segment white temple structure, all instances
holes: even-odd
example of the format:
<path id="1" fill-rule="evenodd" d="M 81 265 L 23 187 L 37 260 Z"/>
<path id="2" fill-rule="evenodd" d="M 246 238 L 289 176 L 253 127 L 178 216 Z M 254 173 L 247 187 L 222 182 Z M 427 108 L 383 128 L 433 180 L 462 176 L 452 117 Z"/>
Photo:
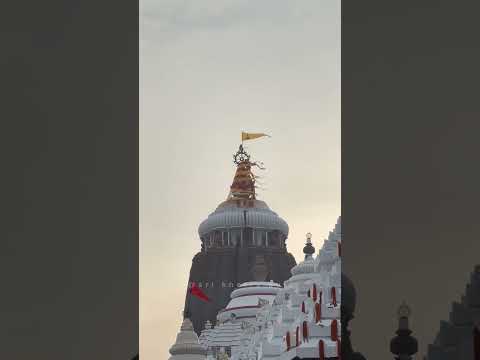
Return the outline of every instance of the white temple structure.
<path id="1" fill-rule="evenodd" d="M 240 346 L 240 340 L 246 323 L 255 323 L 259 309 L 268 302 L 272 303 L 279 291 L 283 289 L 281 285 L 273 282 L 247 282 L 242 284 L 232 292 L 231 299 L 226 308 L 220 311 L 217 316 L 217 325 L 213 329 L 211 323 L 207 321 L 199 339 L 200 343 L 209 349 L 209 355 L 215 356 L 223 351 L 230 355 L 232 347 L 236 347 Z"/>
<path id="2" fill-rule="evenodd" d="M 189 318 L 185 318 L 182 323 L 180 332 L 177 335 L 176 341 L 174 345 L 170 348 L 170 354 L 172 355 L 169 360 L 206 360 L 206 349 L 201 345 L 200 345 L 198 337 L 194 331 L 192 323 Z"/>
<path id="3" fill-rule="evenodd" d="M 305 260 L 291 269 L 292 277 L 286 281 L 283 288 L 278 284 L 271 282 L 250 282 L 242 284 L 232 293 L 231 300 L 225 309 L 218 313 L 216 327 L 208 322 L 200 336 L 199 341 L 207 350 L 207 359 L 255 360 L 260 359 L 336 359 L 340 357 L 341 341 L 340 307 L 341 297 L 341 223 L 339 218 L 336 225 L 316 257 L 313 256 L 315 250 L 311 243 L 311 234 L 307 234 L 307 242 L 304 248 Z"/>

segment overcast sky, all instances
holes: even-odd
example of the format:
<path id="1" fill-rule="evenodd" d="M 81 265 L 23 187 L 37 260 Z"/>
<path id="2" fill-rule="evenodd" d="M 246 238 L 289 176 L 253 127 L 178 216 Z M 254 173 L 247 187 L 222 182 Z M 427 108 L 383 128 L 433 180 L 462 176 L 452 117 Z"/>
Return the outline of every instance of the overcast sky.
<path id="1" fill-rule="evenodd" d="M 267 169 L 256 173 L 262 177 L 263 187 L 258 196 L 290 224 L 288 248 L 299 262 L 306 232 L 312 232 L 314 244 L 318 250 L 340 213 L 340 0 L 265 0 L 261 1 L 205 0 L 141 0 L 140 5 L 140 297 L 140 352 L 143 360 L 168 359 L 168 349 L 173 344 L 181 323 L 185 293 L 192 257 L 201 249 L 197 231 L 199 224 L 227 195 L 235 170 L 231 156 L 238 148 L 241 130 L 270 133 L 273 137 L 246 142 L 247 147 L 253 158 L 264 162 Z"/>

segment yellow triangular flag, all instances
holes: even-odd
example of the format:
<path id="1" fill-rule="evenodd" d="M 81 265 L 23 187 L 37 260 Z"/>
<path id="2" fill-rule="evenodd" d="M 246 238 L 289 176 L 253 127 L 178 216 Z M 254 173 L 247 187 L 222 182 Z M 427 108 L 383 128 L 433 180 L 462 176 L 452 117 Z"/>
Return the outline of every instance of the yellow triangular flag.
<path id="1" fill-rule="evenodd" d="M 242 141 L 255 139 L 261 137 L 265 136 L 269 136 L 269 135 L 262 133 L 250 133 L 242 132 Z"/>

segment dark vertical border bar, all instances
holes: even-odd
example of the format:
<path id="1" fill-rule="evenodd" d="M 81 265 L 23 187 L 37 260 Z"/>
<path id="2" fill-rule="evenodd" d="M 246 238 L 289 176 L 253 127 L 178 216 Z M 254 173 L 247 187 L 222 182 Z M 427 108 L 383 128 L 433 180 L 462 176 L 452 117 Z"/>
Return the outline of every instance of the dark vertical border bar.
<path id="1" fill-rule="evenodd" d="M 13 2 L 1 5 L 1 92 L 2 214 L 0 245 L 0 344 L 0 357 L 16 359 L 132 359 L 138 352 L 138 19 L 138 3 L 134 1 L 46 1 Z"/>
<path id="2" fill-rule="evenodd" d="M 480 150 L 480 104 L 478 95 L 480 54 L 479 41 L 479 2 L 424 1 L 420 2 L 350 1 L 343 0 L 342 5 L 342 221 L 344 235 L 342 267 L 355 284 L 357 291 L 356 315 L 351 325 L 353 346 L 369 359 L 393 358 L 389 351 L 389 343 L 397 327 L 396 310 L 404 299 L 412 309 L 411 327 L 420 345 L 418 357 L 422 359 L 439 329 L 440 319 L 448 320 L 452 301 L 459 301 L 475 265 L 480 263 L 480 223 L 477 218 L 480 199 L 480 169 L 478 165 Z"/>

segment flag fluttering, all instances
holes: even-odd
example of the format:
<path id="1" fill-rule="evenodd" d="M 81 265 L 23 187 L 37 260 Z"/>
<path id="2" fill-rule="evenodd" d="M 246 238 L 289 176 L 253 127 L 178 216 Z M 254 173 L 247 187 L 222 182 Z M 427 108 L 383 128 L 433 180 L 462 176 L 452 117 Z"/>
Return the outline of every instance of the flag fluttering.
<path id="1" fill-rule="evenodd" d="M 258 138 L 263 137 L 265 136 L 270 137 L 269 135 L 262 133 L 252 133 L 242 132 L 242 141 L 255 139 Z"/>
<path id="2" fill-rule="evenodd" d="M 191 295 L 196 297 L 201 300 L 208 302 L 210 302 L 210 298 L 195 284 L 197 283 L 192 283 L 191 287 L 189 291 Z"/>

